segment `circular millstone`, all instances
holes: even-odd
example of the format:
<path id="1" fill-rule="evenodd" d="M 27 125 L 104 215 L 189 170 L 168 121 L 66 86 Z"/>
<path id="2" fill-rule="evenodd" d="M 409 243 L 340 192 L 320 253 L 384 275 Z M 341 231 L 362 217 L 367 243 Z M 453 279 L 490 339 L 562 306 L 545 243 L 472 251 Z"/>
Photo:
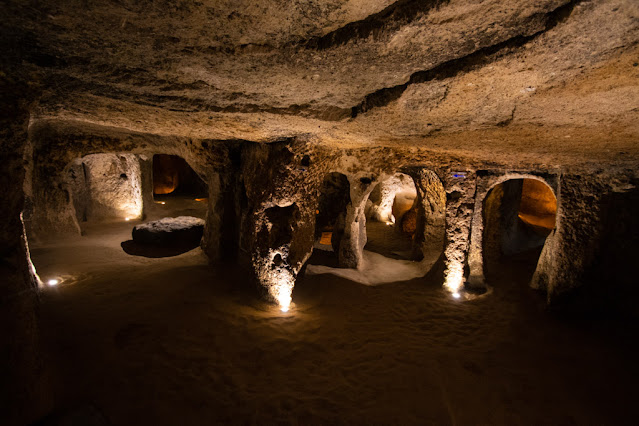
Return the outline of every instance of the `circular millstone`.
<path id="1" fill-rule="evenodd" d="M 196 217 L 186 216 L 180 216 L 172 218 L 169 217 L 154 221 L 135 226 L 132 232 L 133 241 L 142 244 L 168 245 L 179 244 L 193 244 L 198 245 L 202 237 L 205 221 Z"/>

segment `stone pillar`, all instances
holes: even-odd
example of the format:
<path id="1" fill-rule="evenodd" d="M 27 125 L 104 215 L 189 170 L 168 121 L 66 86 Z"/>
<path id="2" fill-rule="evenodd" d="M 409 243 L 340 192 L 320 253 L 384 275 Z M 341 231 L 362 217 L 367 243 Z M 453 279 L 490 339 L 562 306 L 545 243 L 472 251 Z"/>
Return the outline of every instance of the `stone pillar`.
<path id="1" fill-rule="evenodd" d="M 413 245 L 413 258 L 421 261 L 425 254 L 439 255 L 444 246 L 446 201 L 446 193 L 438 176 L 433 171 L 419 168 L 407 171 L 413 178 L 417 192 L 417 228 Z M 426 259 L 431 263 L 437 260 L 437 257 L 433 259 Z"/>
<path id="2" fill-rule="evenodd" d="M 34 158 L 32 181 L 32 201 L 33 205 L 32 214 L 27 218 L 27 229 L 29 237 L 39 240 L 61 234 L 72 235 L 80 235 L 81 231 L 76 214 L 71 193 L 72 188 L 67 179 L 67 171 L 64 164 L 46 164 L 46 160 L 36 152 Z"/>
<path id="3" fill-rule="evenodd" d="M 483 231 L 484 227 L 483 218 L 483 202 L 488 192 L 493 184 L 494 178 L 492 179 L 483 174 L 478 173 L 476 180 L 476 192 L 471 227 L 471 238 L 469 248 L 468 262 L 469 268 L 469 275 L 466 284 L 471 288 L 485 288 L 485 280 L 483 268 Z"/>
<path id="4" fill-rule="evenodd" d="M 27 145 L 29 116 L 26 107 L 21 101 L 27 88 L 0 84 L 0 180 L 0 190 L 2 194 L 0 205 L 0 216 L 2 223 L 0 230 L 0 398 L 2 405 L 0 412 L 0 424 L 11 425 L 30 424 L 41 418 L 51 409 L 52 403 L 40 342 L 38 318 L 38 280 L 29 258 L 27 241 L 21 215 L 25 202 L 23 183 L 25 178 L 24 150 Z"/>
<path id="5" fill-rule="evenodd" d="M 469 247 L 471 222 L 475 201 L 475 192 L 476 174 L 471 171 L 448 171 L 442 180 L 446 191 L 446 243 L 444 252 L 445 260 L 444 285 L 450 292 L 456 292 L 463 288 L 465 271 Z"/>
<path id="6" fill-rule="evenodd" d="M 366 228 L 366 217 L 365 213 L 366 201 L 374 186 L 370 178 L 357 176 L 355 177 L 349 177 L 350 191 L 350 202 L 347 207 L 344 233 L 341 240 L 339 250 L 339 266 L 347 268 L 358 268 L 362 263 L 362 253 L 367 241 Z"/>
<path id="7" fill-rule="evenodd" d="M 313 165 L 308 166 L 308 161 L 303 159 L 307 155 L 305 142 L 283 141 L 266 145 L 256 144 L 247 145 L 242 151 L 241 172 L 242 185 L 246 192 L 246 206 L 241 210 L 242 222 L 240 232 L 240 251 L 250 255 L 250 266 L 267 299 L 271 300 L 279 304 L 283 311 L 287 311 L 291 301 L 291 294 L 298 273 L 311 255 L 314 241 L 315 211 L 317 200 L 311 195 L 317 193 L 319 181 L 313 171 Z M 241 256 L 241 263 L 249 260 Z"/>
<path id="8" fill-rule="evenodd" d="M 212 173 L 208 180 L 208 205 L 206 223 L 203 234 L 201 246 L 203 250 L 212 262 L 219 262 L 224 256 L 225 252 L 227 257 L 234 257 L 237 253 L 238 241 L 237 228 L 234 223 L 230 223 L 223 225 L 223 217 L 230 214 L 235 215 L 235 207 L 232 199 L 233 195 L 233 187 L 229 184 L 223 185 L 221 177 L 219 173 Z"/>
<path id="9" fill-rule="evenodd" d="M 147 217 L 150 211 L 154 206 L 153 176 L 153 155 L 138 155 L 139 162 L 140 174 L 143 211 L 143 218 Z"/>
<path id="10" fill-rule="evenodd" d="M 605 197 L 610 191 L 610 187 L 599 178 L 591 177 L 562 175 L 560 191 L 557 192 L 557 217 L 556 228 L 548 238 L 543 248 L 531 283 L 531 287 L 547 291 L 548 303 L 583 284 L 586 278 L 585 274 L 592 264 L 596 263 L 598 254 L 605 257 L 606 253 L 599 253 L 602 236 L 602 220 L 606 207 Z"/>

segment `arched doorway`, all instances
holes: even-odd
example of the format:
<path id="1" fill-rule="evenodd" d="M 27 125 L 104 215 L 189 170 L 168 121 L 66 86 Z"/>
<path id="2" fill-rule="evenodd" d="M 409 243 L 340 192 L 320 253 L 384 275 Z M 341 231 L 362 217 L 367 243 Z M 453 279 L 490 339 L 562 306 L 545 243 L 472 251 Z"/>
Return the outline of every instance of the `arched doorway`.
<path id="1" fill-rule="evenodd" d="M 489 283 L 496 283 L 506 275 L 518 281 L 529 282 L 536 268 L 538 259 L 547 237 L 552 233 L 556 223 L 557 199 L 552 189 L 544 181 L 529 178 L 507 180 L 496 185 L 489 191 L 483 202 L 483 258 L 484 276 Z"/>
<path id="2" fill-rule="evenodd" d="M 366 224 L 367 242 L 364 249 L 395 259 L 413 260 L 413 243 L 417 227 L 418 213 L 417 202 L 417 190 L 412 177 L 402 173 L 398 173 L 377 184 L 371 193 L 367 202 L 366 216 L 367 220 Z"/>

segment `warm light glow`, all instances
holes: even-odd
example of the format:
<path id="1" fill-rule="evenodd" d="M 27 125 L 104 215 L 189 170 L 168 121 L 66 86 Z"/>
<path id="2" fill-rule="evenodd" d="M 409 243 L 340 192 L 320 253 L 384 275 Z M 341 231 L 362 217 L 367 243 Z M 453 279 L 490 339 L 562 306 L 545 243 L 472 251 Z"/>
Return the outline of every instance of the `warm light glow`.
<path id="1" fill-rule="evenodd" d="M 452 296 L 456 299 L 458 299 L 462 296 L 457 292 L 453 293 Z"/>
<path id="2" fill-rule="evenodd" d="M 130 219 L 131 218 L 127 217 L 126 216 L 125 221 L 129 221 Z"/>
<path id="3" fill-rule="evenodd" d="M 284 284 L 277 293 L 277 300 L 280 306 L 280 310 L 285 313 L 289 311 L 290 305 L 292 300 L 291 295 L 292 289 L 288 284 Z"/>
<path id="4" fill-rule="evenodd" d="M 463 284 L 463 265 L 456 263 L 449 265 L 444 285 L 446 289 L 452 293 L 458 293 Z"/>
<path id="5" fill-rule="evenodd" d="M 392 226 L 393 224 L 393 222 L 391 221 L 387 221 L 386 224 L 388 226 Z"/>
<path id="6" fill-rule="evenodd" d="M 161 201 L 156 201 L 157 204 L 165 205 L 166 203 L 167 202 Z"/>
<path id="7" fill-rule="evenodd" d="M 204 202 L 202 201 L 207 201 L 207 198 L 196 198 L 195 201 Z"/>
<path id="8" fill-rule="evenodd" d="M 281 271 L 278 274 L 277 283 L 270 288 L 270 292 L 273 297 L 277 302 L 280 308 L 281 312 L 288 312 L 292 301 L 292 292 L 294 284 L 294 278 L 286 271 Z"/>
<path id="9" fill-rule="evenodd" d="M 325 245 L 331 245 L 332 243 L 332 232 L 322 232 L 320 240 L 320 244 Z"/>
<path id="10" fill-rule="evenodd" d="M 264 259 L 264 262 L 260 264 L 257 271 L 261 280 L 267 288 L 270 300 L 276 302 L 279 306 L 280 310 L 284 313 L 289 311 L 292 303 L 292 293 L 296 277 L 294 272 L 287 268 L 284 262 L 288 255 L 288 247 L 283 247 L 279 249 L 270 251 L 268 258 Z"/>
<path id="11" fill-rule="evenodd" d="M 58 284 L 59 284 L 59 280 L 57 279 L 51 279 L 47 281 L 47 284 L 50 286 L 54 286 Z"/>

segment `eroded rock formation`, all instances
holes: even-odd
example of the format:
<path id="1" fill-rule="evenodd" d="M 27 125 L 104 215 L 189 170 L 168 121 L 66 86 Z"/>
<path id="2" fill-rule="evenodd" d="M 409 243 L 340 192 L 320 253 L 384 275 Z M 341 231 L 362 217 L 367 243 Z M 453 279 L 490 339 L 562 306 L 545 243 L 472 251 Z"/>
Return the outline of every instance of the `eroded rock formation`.
<path id="1" fill-rule="evenodd" d="M 20 383 L 21 392 L 1 393 L 12 409 L 2 411 L 12 424 L 30 423 L 49 409 L 37 332 L 37 280 L 30 265 L 23 223 L 32 239 L 80 232 L 80 222 L 91 217 L 118 217 L 131 207 L 140 216 L 153 200 L 152 157 L 156 154 L 180 156 L 208 186 L 208 213 L 201 247 L 212 261 L 235 261 L 250 270 L 266 297 L 287 305 L 295 281 L 312 251 L 322 183 L 329 173 L 342 173 L 348 181 L 349 194 L 334 245 L 343 267 L 359 267 L 366 238 L 366 206 L 374 187 L 399 172 L 411 177 L 416 188 L 414 258 L 434 247 L 442 249 L 443 284 L 453 292 L 486 285 L 483 266 L 485 200 L 492 188 L 511 179 L 534 178 L 551 188 L 557 201 L 556 224 L 546 239 L 531 284 L 544 291 L 552 304 L 579 294 L 586 305 L 599 302 L 592 294 L 607 292 L 606 304 L 629 307 L 614 296 L 635 291 L 627 265 L 636 253 L 637 188 L 639 164 L 639 5 L 633 0 L 451 1 L 267 1 L 259 2 L 51 1 L 11 0 L 2 4 L 0 92 L 3 216 L 2 241 L 2 351 L 8 384 Z M 135 204 L 123 208 L 113 197 Z"/>

